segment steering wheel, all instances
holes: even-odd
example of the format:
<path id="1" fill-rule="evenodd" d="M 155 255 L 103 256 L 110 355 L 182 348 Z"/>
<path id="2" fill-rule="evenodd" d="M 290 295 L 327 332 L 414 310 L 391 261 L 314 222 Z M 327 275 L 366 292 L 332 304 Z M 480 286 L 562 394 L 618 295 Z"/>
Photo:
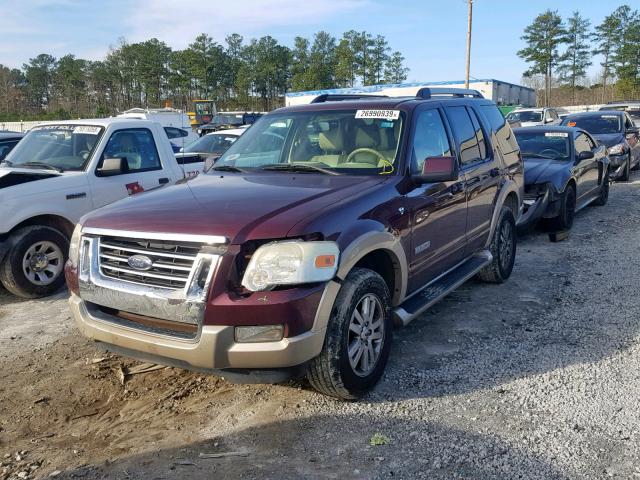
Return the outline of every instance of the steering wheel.
<path id="1" fill-rule="evenodd" d="M 388 162 L 384 156 L 379 152 L 373 149 L 369 148 L 361 147 L 363 148 L 358 148 L 352 151 L 347 157 L 344 163 L 348 163 L 352 161 L 352 159 L 356 154 L 361 153 L 370 153 L 375 155 L 380 160 Z"/>
<path id="2" fill-rule="evenodd" d="M 553 156 L 555 157 L 559 157 L 563 155 L 559 152 L 553 149 L 549 148 L 548 148 L 538 152 L 542 155 L 545 155 L 545 152 L 549 153 Z"/>

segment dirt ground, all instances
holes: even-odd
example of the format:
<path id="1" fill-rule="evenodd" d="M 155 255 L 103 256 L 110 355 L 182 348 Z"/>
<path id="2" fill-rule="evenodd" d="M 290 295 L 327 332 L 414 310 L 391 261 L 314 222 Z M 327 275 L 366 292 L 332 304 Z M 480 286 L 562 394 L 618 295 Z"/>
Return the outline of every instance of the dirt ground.
<path id="1" fill-rule="evenodd" d="M 121 378 L 120 371 L 138 364 L 99 350 L 76 332 L 67 308 L 65 293 L 39 301 L 21 301 L 0 290 L 0 480 L 23 478 L 154 479 L 189 478 L 634 478 L 640 478 L 640 414 L 636 405 L 640 396 L 640 359 L 638 286 L 640 225 L 640 174 L 630 182 L 613 185 L 608 206 L 590 207 L 579 213 L 569 240 L 553 244 L 538 230 L 520 240 L 514 274 L 505 285 L 486 285 L 472 280 L 404 329 L 396 331 L 388 371 L 374 392 L 357 403 L 340 402 L 319 395 L 301 381 L 283 385 L 233 385 L 220 378 L 168 368 Z"/>

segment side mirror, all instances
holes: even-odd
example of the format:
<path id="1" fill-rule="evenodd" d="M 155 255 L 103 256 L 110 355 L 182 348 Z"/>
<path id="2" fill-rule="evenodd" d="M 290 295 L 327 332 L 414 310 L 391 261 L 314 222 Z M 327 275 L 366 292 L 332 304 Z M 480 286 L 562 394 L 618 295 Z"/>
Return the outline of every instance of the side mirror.
<path id="1" fill-rule="evenodd" d="M 128 173 L 129 171 L 129 167 L 128 162 L 126 157 L 122 157 L 120 158 L 105 158 L 102 163 L 101 167 L 97 169 L 97 176 L 104 177 L 113 176 Z"/>
<path id="2" fill-rule="evenodd" d="M 203 173 L 208 173 L 213 167 L 215 163 L 220 157 L 220 155 L 213 155 L 205 158 L 203 169 Z"/>
<path id="3" fill-rule="evenodd" d="M 579 161 L 585 160 L 589 159 L 594 158 L 594 153 L 591 151 L 583 151 L 579 153 L 578 158 Z"/>
<path id="4" fill-rule="evenodd" d="M 424 162 L 421 174 L 413 175 L 412 178 L 417 184 L 450 181 L 455 181 L 459 178 L 457 159 L 451 156 L 445 157 L 427 157 Z"/>

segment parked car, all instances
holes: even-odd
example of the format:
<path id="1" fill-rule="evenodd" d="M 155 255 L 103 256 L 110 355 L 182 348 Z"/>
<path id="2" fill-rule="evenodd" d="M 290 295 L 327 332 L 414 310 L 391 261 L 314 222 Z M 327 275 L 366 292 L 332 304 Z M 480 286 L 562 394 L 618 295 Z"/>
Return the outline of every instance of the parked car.
<path id="1" fill-rule="evenodd" d="M 175 154 L 178 163 L 184 166 L 194 163 L 199 164 L 205 163 L 204 169 L 210 168 L 218 157 L 219 157 L 247 130 L 244 128 L 238 128 L 210 133 L 200 138 L 188 146 L 181 150 L 181 152 Z"/>
<path id="2" fill-rule="evenodd" d="M 78 219 L 91 210 L 136 193 L 173 183 L 202 169 L 203 163 L 189 164 L 187 171 L 177 163 L 168 140 L 159 124 L 144 120 L 120 118 L 69 121 L 34 127 L 9 154 L 0 165 L 0 204 L 2 208 L 0 219 L 0 280 L 7 290 L 19 296 L 32 298 L 52 294 L 64 284 L 63 268 L 67 255 L 70 237 Z"/>
<path id="3" fill-rule="evenodd" d="M 556 113 L 557 113 L 560 120 L 564 119 L 564 118 L 572 113 L 567 110 L 567 109 L 561 107 L 557 108 L 556 109 Z"/>
<path id="4" fill-rule="evenodd" d="M 585 131 L 577 128 L 554 126 L 534 128 L 515 128 L 514 132 L 524 160 L 525 180 L 524 214 L 520 226 L 525 227 L 533 226 L 541 219 L 546 219 L 555 230 L 567 230 L 571 228 L 574 220 L 575 212 L 590 204 L 603 205 L 607 203 L 609 191 L 609 180 L 608 176 L 609 160 L 606 153 L 606 147 L 600 144 Z"/>
<path id="5" fill-rule="evenodd" d="M 578 127 L 588 132 L 598 141 L 607 146 L 610 163 L 610 174 L 613 180 L 629 181 L 630 170 L 636 170 L 640 165 L 640 153 L 639 130 L 633 123 L 627 113 L 622 111 L 594 111 L 570 115 L 562 121 L 562 125 L 573 127 Z"/>
<path id="6" fill-rule="evenodd" d="M 212 372 L 223 371 L 226 378 L 279 381 L 293 374 L 305 374 L 316 390 L 341 398 L 354 399 L 373 387 L 383 373 L 391 346 L 393 321 L 403 326 L 474 275 L 485 281 L 502 283 L 511 275 L 516 251 L 516 222 L 520 214 L 523 191 L 523 167 L 515 137 L 496 105 L 474 90 L 424 88 L 414 98 L 394 98 L 323 95 L 314 103 L 279 109 L 262 117 L 225 152 L 210 172 L 182 184 L 110 205 L 84 217 L 74 231 L 66 270 L 72 313 L 82 334 L 119 353 L 163 364 Z"/>
<path id="7" fill-rule="evenodd" d="M 608 110 L 612 110 L 625 111 L 630 117 L 634 123 L 635 127 L 640 127 L 640 100 L 634 100 L 630 101 L 622 101 L 610 102 L 606 105 L 600 108 L 600 111 Z"/>
<path id="8" fill-rule="evenodd" d="M 0 161 L 4 160 L 9 153 L 25 135 L 22 133 L 6 131 L 0 131 Z"/>
<path id="9" fill-rule="evenodd" d="M 559 124 L 560 120 L 558 114 L 554 108 L 523 108 L 521 109 L 516 109 L 508 113 L 506 116 L 507 121 L 513 126 L 514 122 L 519 122 L 519 126 L 524 127 L 537 126 L 550 124 L 551 125 Z"/>
<path id="10" fill-rule="evenodd" d="M 199 135 L 192 130 L 189 116 L 181 110 L 167 107 L 165 108 L 134 108 L 126 111 L 118 115 L 119 118 L 139 119 L 153 121 L 158 123 L 163 127 L 172 147 L 172 150 L 176 153 L 199 138 Z"/>
<path id="11" fill-rule="evenodd" d="M 200 136 L 216 131 L 230 129 L 236 129 L 253 124 L 265 113 L 261 112 L 219 112 L 212 118 L 211 122 L 200 126 L 197 131 Z"/>

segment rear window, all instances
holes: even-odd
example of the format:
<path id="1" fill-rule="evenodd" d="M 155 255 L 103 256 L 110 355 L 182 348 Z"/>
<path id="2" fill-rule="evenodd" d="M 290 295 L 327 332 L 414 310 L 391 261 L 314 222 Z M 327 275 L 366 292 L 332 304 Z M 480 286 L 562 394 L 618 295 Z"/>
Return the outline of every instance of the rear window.
<path id="1" fill-rule="evenodd" d="M 518 150 L 518 144 L 511 128 L 498 108 L 494 105 L 484 105 L 479 108 L 495 132 L 497 144 L 504 155 L 508 154 Z"/>

